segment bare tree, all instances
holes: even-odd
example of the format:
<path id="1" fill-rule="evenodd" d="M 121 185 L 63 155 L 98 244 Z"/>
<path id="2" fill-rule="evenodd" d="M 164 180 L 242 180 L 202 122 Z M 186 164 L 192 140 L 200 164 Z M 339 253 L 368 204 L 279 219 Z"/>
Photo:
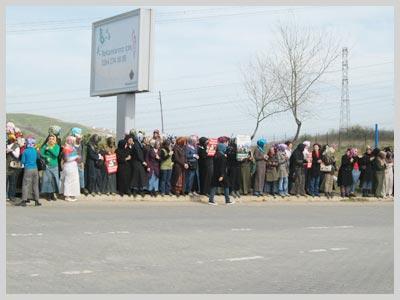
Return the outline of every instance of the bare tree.
<path id="1" fill-rule="evenodd" d="M 314 88 L 318 82 L 337 58 L 340 56 L 339 42 L 330 34 L 326 32 L 317 32 L 309 28 L 300 27 L 294 22 L 284 25 L 278 25 L 276 44 L 273 48 L 272 55 L 268 56 L 266 64 L 271 72 L 271 77 L 273 82 L 277 82 L 279 89 L 279 103 L 282 109 L 290 111 L 297 125 L 297 129 L 293 141 L 298 139 L 303 121 L 306 117 L 306 109 L 316 92 Z"/>
<path id="2" fill-rule="evenodd" d="M 264 55 L 258 54 L 254 59 L 250 61 L 246 67 L 241 70 L 244 88 L 251 104 L 250 109 L 247 106 L 249 115 L 254 118 L 256 123 L 251 137 L 252 141 L 258 130 L 261 123 L 269 117 L 273 115 L 287 110 L 287 108 L 282 106 L 279 101 L 279 85 L 277 79 L 272 76 L 274 74 L 268 69 L 267 60 Z"/>

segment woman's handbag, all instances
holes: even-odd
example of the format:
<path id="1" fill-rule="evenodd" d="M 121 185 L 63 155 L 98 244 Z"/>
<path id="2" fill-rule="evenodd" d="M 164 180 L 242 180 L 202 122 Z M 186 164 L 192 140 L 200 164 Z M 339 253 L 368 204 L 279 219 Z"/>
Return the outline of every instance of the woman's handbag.
<path id="1" fill-rule="evenodd" d="M 332 165 L 326 165 L 322 163 L 320 165 L 320 171 L 323 172 L 331 172 L 332 170 Z"/>
<path id="2" fill-rule="evenodd" d="M 12 160 L 11 162 L 10 160 L 10 165 L 9 163 L 10 168 L 15 169 L 21 169 L 22 167 L 22 163 L 19 161 Z"/>
<path id="3" fill-rule="evenodd" d="M 40 157 L 38 157 L 37 160 L 37 165 L 38 171 L 42 171 L 46 170 L 46 163 L 44 159 Z"/>

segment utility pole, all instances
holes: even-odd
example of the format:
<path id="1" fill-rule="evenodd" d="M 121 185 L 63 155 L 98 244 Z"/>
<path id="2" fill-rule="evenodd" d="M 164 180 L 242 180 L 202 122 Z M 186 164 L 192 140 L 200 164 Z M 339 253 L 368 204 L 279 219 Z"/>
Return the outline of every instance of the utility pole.
<path id="1" fill-rule="evenodd" d="M 349 101 L 348 78 L 348 51 L 347 47 L 343 47 L 342 52 L 342 80 L 341 101 L 340 122 L 339 131 L 344 131 L 348 132 L 349 127 L 350 123 L 350 106 Z"/>
<path id="2" fill-rule="evenodd" d="M 163 112 L 162 104 L 161 95 L 161 91 L 159 91 L 159 97 L 160 107 L 161 117 L 162 133 L 164 133 L 164 127 Z"/>

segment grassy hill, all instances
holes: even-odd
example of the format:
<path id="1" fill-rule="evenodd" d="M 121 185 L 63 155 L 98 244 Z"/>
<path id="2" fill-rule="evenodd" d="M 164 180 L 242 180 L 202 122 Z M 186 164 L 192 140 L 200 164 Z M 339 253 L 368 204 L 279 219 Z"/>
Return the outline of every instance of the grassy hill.
<path id="1" fill-rule="evenodd" d="M 61 127 L 61 137 L 65 137 L 69 134 L 70 130 L 74 127 L 78 127 L 82 129 L 84 135 L 89 133 L 90 134 L 97 133 L 101 135 L 105 135 L 109 133 L 101 130 L 91 128 L 78 123 L 66 122 L 58 119 L 50 118 L 45 116 L 29 114 L 19 113 L 7 113 L 6 117 L 7 121 L 10 121 L 14 123 L 16 127 L 20 128 L 25 137 L 30 134 L 34 135 L 39 142 L 45 140 L 48 134 L 49 127 L 53 125 L 57 125 Z"/>

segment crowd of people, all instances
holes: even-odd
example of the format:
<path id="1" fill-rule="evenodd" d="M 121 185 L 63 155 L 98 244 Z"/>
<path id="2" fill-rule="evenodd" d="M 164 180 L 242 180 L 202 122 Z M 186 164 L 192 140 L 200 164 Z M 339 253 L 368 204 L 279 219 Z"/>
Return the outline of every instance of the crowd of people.
<path id="1" fill-rule="evenodd" d="M 326 145 L 312 144 L 308 141 L 301 142 L 294 149 L 291 141 L 268 145 L 266 139 L 262 138 L 258 140 L 254 149 L 249 148 L 244 158 L 238 159 L 238 146 L 235 139 L 224 136 L 218 138 L 215 151 L 211 154 L 209 146 L 210 139 L 193 135 L 186 137 L 162 136 L 157 128 L 150 137 L 142 131 L 131 130 L 125 137 L 117 142 L 113 136 L 102 137 L 97 134 L 92 134 L 87 142 L 83 141 L 81 128 L 72 128 L 62 143 L 60 135 L 62 129 L 58 126 L 51 126 L 45 141 L 39 145 L 32 135 L 24 137 L 22 133 L 12 122 L 8 122 L 6 127 L 7 139 L 6 154 L 7 172 L 7 199 L 16 205 L 24 206 L 32 200 L 40 207 L 39 195 L 44 196 L 49 201 L 55 201 L 59 198 L 69 201 L 76 201 L 81 194 L 88 196 L 107 195 L 133 197 L 149 195 L 156 197 L 189 195 L 204 195 L 208 197 L 209 204 L 216 205 L 215 194 L 224 194 L 227 205 L 234 203 L 233 199 L 250 194 L 260 197 L 267 194 L 272 197 L 303 196 L 320 197 L 321 191 L 328 198 L 334 197 L 334 191 L 342 197 L 354 197 L 359 190 L 363 197 L 373 196 L 381 198 L 393 195 L 394 159 L 392 148 L 387 147 L 383 150 L 367 147 L 365 153 L 360 154 L 356 148 L 349 148 L 338 162 L 335 158 L 336 145 Z M 16 198 L 18 186 L 21 190 L 21 199 Z"/>

